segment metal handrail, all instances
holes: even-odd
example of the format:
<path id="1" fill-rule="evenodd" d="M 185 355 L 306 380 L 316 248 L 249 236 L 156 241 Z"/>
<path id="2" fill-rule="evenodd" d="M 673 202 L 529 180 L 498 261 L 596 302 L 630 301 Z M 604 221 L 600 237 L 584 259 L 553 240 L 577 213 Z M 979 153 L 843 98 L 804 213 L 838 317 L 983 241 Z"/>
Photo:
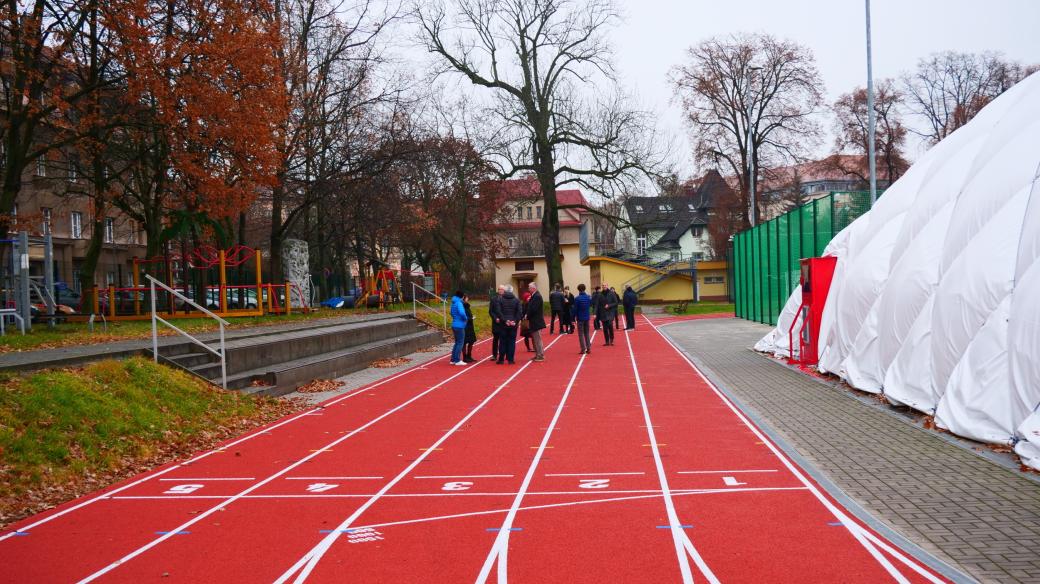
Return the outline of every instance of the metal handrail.
<path id="1" fill-rule="evenodd" d="M 8 309 L 0 309 L 0 336 L 6 336 L 5 322 L 7 316 L 12 316 L 17 321 L 22 335 L 25 336 L 25 322 L 22 316 L 18 313 L 17 309 L 12 308 Z"/>
<path id="2" fill-rule="evenodd" d="M 446 313 L 447 302 L 433 292 L 430 291 L 422 286 L 412 282 L 413 317 L 417 317 L 417 309 L 419 304 L 431 311 L 440 313 L 443 321 L 443 327 L 447 330 L 447 311 Z M 441 304 L 440 310 L 417 299 L 416 289 L 426 292 L 429 295 L 439 300 Z"/>
<path id="3" fill-rule="evenodd" d="M 226 390 L 227 384 L 225 333 L 224 327 L 229 323 L 201 305 L 150 275 L 146 273 L 145 278 L 150 282 L 150 297 L 152 317 L 152 337 L 153 359 L 157 363 L 159 358 L 158 347 L 157 322 L 161 322 L 220 359 L 222 382 L 222 387 Z M 159 316 L 156 307 L 156 284 L 196 309 L 217 321 L 219 328 L 220 351 L 216 350 Z"/>

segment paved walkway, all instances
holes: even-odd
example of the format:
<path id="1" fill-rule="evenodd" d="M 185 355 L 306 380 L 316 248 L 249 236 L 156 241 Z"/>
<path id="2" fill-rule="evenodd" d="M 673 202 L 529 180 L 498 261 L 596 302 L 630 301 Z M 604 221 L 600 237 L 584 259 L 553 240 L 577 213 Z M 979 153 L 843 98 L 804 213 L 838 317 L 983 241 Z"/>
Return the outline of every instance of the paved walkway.
<path id="1" fill-rule="evenodd" d="M 1040 484 L 1015 471 L 1011 471 L 934 432 L 922 428 L 893 413 L 785 367 L 749 349 L 769 328 L 735 318 L 674 323 L 662 328 L 704 368 L 710 370 L 714 380 L 758 417 L 759 423 L 770 428 L 862 507 L 921 547 L 983 582 L 1040 582 Z"/>
<path id="2" fill-rule="evenodd" d="M 23 351 L 0 354 L 0 370 L 7 369 L 20 370 L 70 366 L 108 358 L 121 358 L 151 350 L 151 337 L 114 342 L 80 345 L 48 349 Z M 225 334 L 225 339 L 230 340 L 258 335 L 292 331 L 343 323 L 386 318 L 410 314 L 410 312 L 400 311 L 359 315 L 350 314 L 319 319 L 301 319 L 275 324 L 233 329 L 228 329 Z M 159 337 L 159 348 L 186 342 L 185 338 L 179 335 Z M 194 336 L 204 342 L 219 340 L 219 332 L 206 332 Z"/>

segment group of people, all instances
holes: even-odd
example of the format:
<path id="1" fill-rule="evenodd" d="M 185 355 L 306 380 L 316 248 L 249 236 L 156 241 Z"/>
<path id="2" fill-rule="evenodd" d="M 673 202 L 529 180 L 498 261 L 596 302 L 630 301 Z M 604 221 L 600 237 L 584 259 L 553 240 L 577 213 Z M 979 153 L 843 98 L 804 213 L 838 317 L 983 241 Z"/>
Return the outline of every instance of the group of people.
<path id="1" fill-rule="evenodd" d="M 578 334 L 579 348 L 583 355 L 591 352 L 590 321 L 595 330 L 603 330 L 605 347 L 614 344 L 615 330 L 620 329 L 619 307 L 624 310 L 627 331 L 635 328 L 635 311 L 639 295 L 628 285 L 620 297 L 615 289 L 605 284 L 595 287 L 590 296 L 584 283 L 577 286 L 578 296 L 573 295 L 568 287 L 557 284 L 549 295 L 550 319 L 548 326 L 550 336 L 555 333 L 559 321 L 559 334 Z M 515 363 L 516 340 L 518 333 L 523 337 L 526 350 L 536 353 L 532 359 L 536 362 L 544 361 L 544 348 L 541 331 L 547 328 L 544 311 L 544 299 L 533 281 L 519 298 L 510 285 L 499 285 L 495 296 L 490 299 L 489 312 L 492 323 L 492 356 L 497 364 Z M 453 365 L 465 365 L 474 361 L 472 351 L 476 338 L 468 296 L 461 291 L 456 291 L 451 307 L 452 325 L 455 342 L 450 360 Z"/>

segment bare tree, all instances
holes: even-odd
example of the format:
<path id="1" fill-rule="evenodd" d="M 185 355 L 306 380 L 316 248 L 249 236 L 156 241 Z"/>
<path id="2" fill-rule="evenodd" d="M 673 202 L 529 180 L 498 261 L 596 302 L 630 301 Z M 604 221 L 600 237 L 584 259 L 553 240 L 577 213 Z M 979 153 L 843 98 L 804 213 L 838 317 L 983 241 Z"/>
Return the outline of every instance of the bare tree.
<path id="1" fill-rule="evenodd" d="M 935 144 L 971 120 L 977 113 L 991 101 L 1027 75 L 1034 68 L 1024 68 L 1018 63 L 1005 59 L 1002 54 L 995 52 L 973 53 L 961 53 L 946 50 L 919 61 L 916 71 L 904 77 L 904 82 L 912 111 L 926 120 L 927 129 L 918 133 Z"/>
<path id="2" fill-rule="evenodd" d="M 749 209 L 751 177 L 748 167 L 749 156 L 757 173 L 798 160 L 814 146 L 819 132 L 816 114 L 822 102 L 823 86 L 811 50 L 794 42 L 759 33 L 752 35 L 743 34 L 709 39 L 689 49 L 687 63 L 672 68 L 671 79 L 675 94 L 681 101 L 693 132 L 695 159 L 706 167 L 720 167 L 737 176 L 745 210 Z M 759 204 L 752 211 L 757 224 L 761 211 Z"/>
<path id="3" fill-rule="evenodd" d="M 499 140 L 494 156 L 501 179 L 532 173 L 538 179 L 544 210 L 540 232 L 551 285 L 562 283 L 557 188 L 573 183 L 608 197 L 621 193 L 658 164 L 652 146 L 652 125 L 649 115 L 632 107 L 618 89 L 606 33 L 619 19 L 611 0 L 434 0 L 420 5 L 414 12 L 421 28 L 423 44 L 442 67 L 437 73 L 451 72 L 488 91 L 494 100 L 487 117 L 494 122 Z"/>
<path id="4" fill-rule="evenodd" d="M 876 83 L 874 105 L 876 120 L 875 139 L 877 155 L 877 175 L 889 185 L 900 177 L 910 166 L 903 153 L 907 131 L 902 119 L 900 108 L 905 102 L 904 94 L 896 88 L 894 80 L 887 79 Z M 868 152 L 868 116 L 866 88 L 858 88 L 839 97 L 832 107 L 835 117 L 835 154 L 850 153 L 866 157 Z M 832 162 L 834 168 L 848 175 L 856 176 L 865 182 L 869 181 L 869 164 L 853 164 L 848 157 L 834 156 L 826 159 Z"/>

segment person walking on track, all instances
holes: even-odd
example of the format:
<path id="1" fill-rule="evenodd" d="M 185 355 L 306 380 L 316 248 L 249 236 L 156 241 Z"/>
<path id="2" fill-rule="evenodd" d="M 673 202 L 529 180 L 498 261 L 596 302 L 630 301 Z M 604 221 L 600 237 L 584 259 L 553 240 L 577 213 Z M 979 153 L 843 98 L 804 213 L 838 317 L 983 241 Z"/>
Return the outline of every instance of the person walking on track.
<path id="1" fill-rule="evenodd" d="M 614 322 L 615 326 L 615 330 L 620 330 L 620 315 L 618 310 L 616 308 Z M 620 302 L 620 297 L 617 292 L 615 288 L 611 287 L 609 291 L 619 298 L 619 304 Z"/>
<path id="2" fill-rule="evenodd" d="M 638 295 L 629 284 L 625 290 L 622 301 L 624 309 L 626 325 L 625 330 L 633 330 L 635 327 L 635 308 L 638 303 Z"/>
<path id="3" fill-rule="evenodd" d="M 590 309 L 594 323 L 594 330 L 599 330 L 601 323 L 599 317 L 599 308 L 602 295 L 600 286 L 595 286 L 591 298 L 591 305 Z"/>
<path id="4" fill-rule="evenodd" d="M 532 360 L 538 362 L 544 361 L 543 343 L 541 336 L 541 330 L 546 328 L 546 324 L 544 320 L 544 303 L 541 295 L 535 283 L 531 282 L 528 287 L 531 294 L 527 304 L 526 317 L 528 324 L 528 329 L 529 335 L 534 346 L 535 356 Z"/>
<path id="5" fill-rule="evenodd" d="M 586 354 L 590 352 L 591 347 L 589 326 L 591 302 L 591 298 L 586 292 L 586 288 L 584 284 L 579 284 L 577 288 L 579 293 L 574 301 L 574 315 L 579 342 L 580 353 Z"/>
<path id="6" fill-rule="evenodd" d="M 571 294 L 568 286 L 564 286 L 563 290 L 564 304 L 562 319 L 562 330 L 569 334 L 574 334 L 574 325 L 573 310 L 574 296 Z"/>
<path id="7" fill-rule="evenodd" d="M 498 306 L 498 314 L 501 320 L 501 329 L 499 341 L 499 348 L 496 363 L 501 365 L 505 360 L 510 364 L 515 363 L 515 350 L 518 325 L 524 315 L 520 300 L 514 295 L 512 286 L 505 286 L 503 294 L 500 299 Z"/>
<path id="8" fill-rule="evenodd" d="M 451 355 L 451 364 L 461 366 L 467 365 L 462 359 L 462 354 L 465 336 L 465 331 L 467 320 L 466 312 L 463 302 L 463 291 L 457 290 L 452 298 L 450 312 L 452 319 L 452 329 L 454 337 L 454 343 Z"/>
<path id="9" fill-rule="evenodd" d="M 549 329 L 549 334 L 553 336 L 556 321 L 559 320 L 560 331 L 561 335 L 564 331 L 564 303 L 565 299 L 560 284 L 556 284 L 553 290 L 550 294 L 549 299 L 551 314 Z"/>
<path id="10" fill-rule="evenodd" d="M 467 319 L 465 327 L 465 332 L 463 356 L 464 363 L 473 363 L 475 360 L 472 355 L 473 347 L 477 340 L 473 316 L 468 295 L 464 295 L 463 300 L 463 305 Z"/>
<path id="11" fill-rule="evenodd" d="M 604 338 L 604 346 L 609 346 L 613 344 L 615 333 L 614 321 L 617 317 L 620 300 L 615 292 L 604 284 L 599 303 L 598 316 L 603 328 Z"/>
<path id="12" fill-rule="evenodd" d="M 524 344 L 527 352 L 532 352 L 530 335 L 528 326 L 529 324 L 525 318 L 520 321 L 520 335 L 523 339 Z M 526 314 L 530 297 L 530 291 L 526 290 L 520 292 L 520 297 L 523 313 Z"/>
<path id="13" fill-rule="evenodd" d="M 500 309 L 502 297 L 506 290 L 506 286 L 500 284 L 497 288 L 497 293 L 491 297 L 489 304 L 489 315 L 491 319 L 492 327 L 492 359 L 497 361 L 499 354 L 499 350 L 503 327 L 503 321 L 500 313 Z"/>

